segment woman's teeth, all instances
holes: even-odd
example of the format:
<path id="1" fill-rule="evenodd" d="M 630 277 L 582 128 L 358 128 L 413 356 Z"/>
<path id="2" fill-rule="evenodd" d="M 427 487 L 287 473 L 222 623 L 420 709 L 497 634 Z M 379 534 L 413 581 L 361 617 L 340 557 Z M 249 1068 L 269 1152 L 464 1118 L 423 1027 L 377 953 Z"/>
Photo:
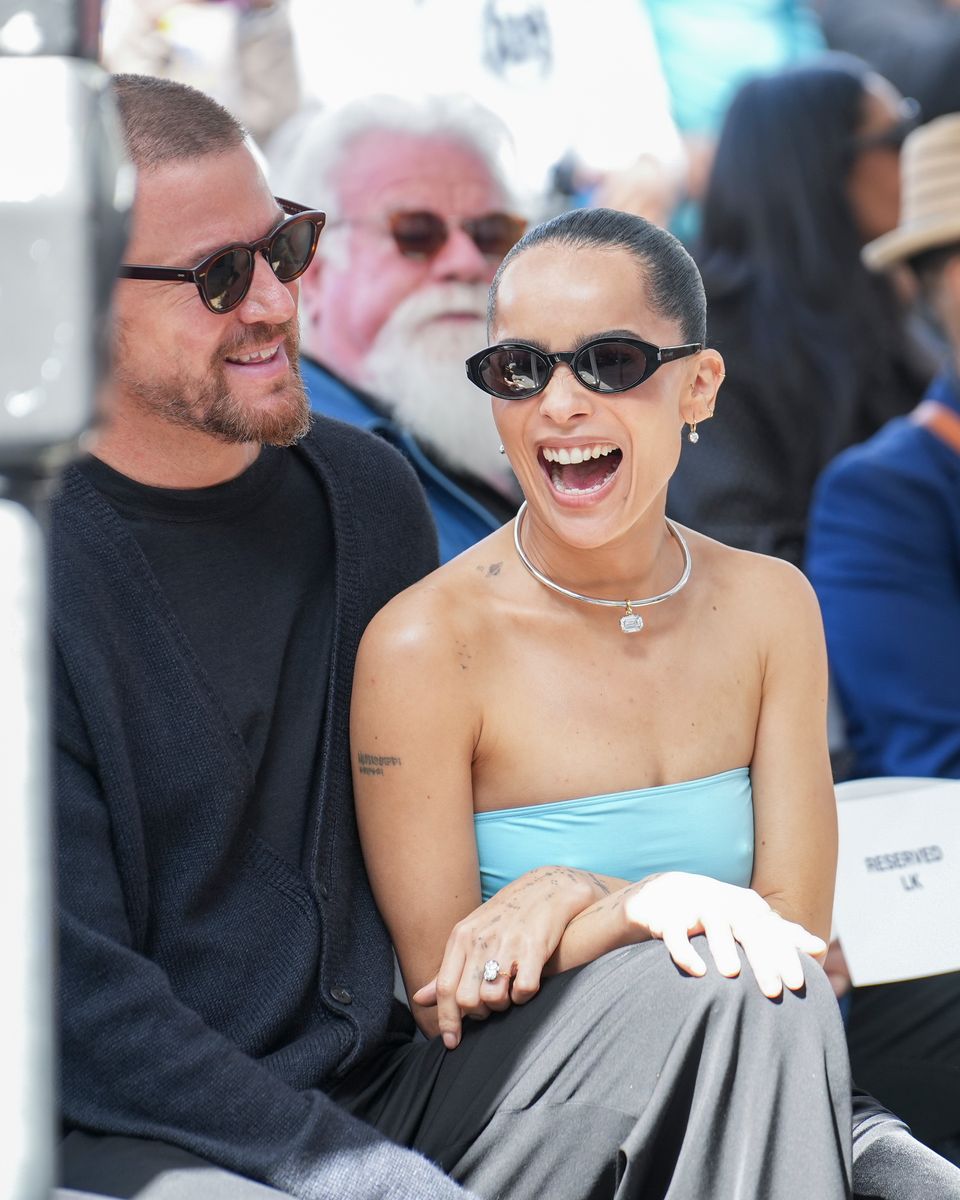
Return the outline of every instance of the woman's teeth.
<path id="1" fill-rule="evenodd" d="M 599 458 L 609 454 L 617 449 L 613 444 L 602 443 L 591 446 L 553 449 L 549 447 L 544 447 L 542 452 L 545 460 L 550 463 L 558 463 L 562 465 L 577 464 L 593 458 Z"/>

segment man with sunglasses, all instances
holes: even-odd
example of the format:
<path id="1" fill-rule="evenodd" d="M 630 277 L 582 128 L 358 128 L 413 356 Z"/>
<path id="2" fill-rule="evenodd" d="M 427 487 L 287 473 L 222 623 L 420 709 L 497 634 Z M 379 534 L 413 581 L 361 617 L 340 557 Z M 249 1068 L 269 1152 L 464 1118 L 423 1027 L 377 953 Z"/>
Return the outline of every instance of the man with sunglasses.
<path id="1" fill-rule="evenodd" d="M 138 182 L 133 228 L 115 299 L 114 380 L 110 417 L 88 456 L 66 470 L 50 518 L 59 853 L 62 1183 L 99 1195 L 248 1196 L 451 1198 L 463 1193 L 426 1160 L 385 1140 L 326 1096 L 337 1076 L 410 1028 L 392 997 L 393 956 L 363 873 L 352 814 L 347 714 L 356 646 L 365 623 L 393 594 L 436 565 L 436 543 L 421 491 L 401 456 L 375 437 L 311 416 L 298 373 L 297 280 L 312 260 L 324 215 L 272 195 L 236 121 L 206 96 L 169 81 L 119 75 L 113 85 Z"/>
<path id="2" fill-rule="evenodd" d="M 524 231 L 503 163 L 506 132 L 492 114 L 461 98 L 434 97 L 421 102 L 374 96 L 333 112 L 300 119 L 272 148 L 276 182 L 291 194 L 322 199 L 328 214 L 327 233 L 302 283 L 303 374 L 313 409 L 372 431 L 400 449 L 418 472 L 437 526 L 442 561 L 455 556 L 513 516 L 519 499 L 512 473 L 501 454 L 490 414 L 463 374 L 463 360 L 485 342 L 486 291 L 504 254 Z"/>

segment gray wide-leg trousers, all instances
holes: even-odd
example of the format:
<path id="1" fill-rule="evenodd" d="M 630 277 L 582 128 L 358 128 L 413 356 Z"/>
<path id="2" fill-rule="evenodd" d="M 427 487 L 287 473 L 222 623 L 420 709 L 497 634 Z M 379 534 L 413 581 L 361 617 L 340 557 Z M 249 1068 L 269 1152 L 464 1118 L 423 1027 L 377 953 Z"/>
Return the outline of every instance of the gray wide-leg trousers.
<path id="1" fill-rule="evenodd" d="M 354 1072 L 331 1091 L 335 1099 L 389 1137 L 426 1154 L 483 1200 L 629 1200 L 782 1200 L 849 1196 L 852 1093 L 843 1031 L 833 994 L 818 964 L 805 960 L 806 989 L 774 1003 L 762 996 L 747 965 L 738 980 L 724 979 L 710 966 L 704 979 L 686 977 L 674 966 L 661 942 L 650 942 L 608 954 L 596 962 L 546 981 L 535 1000 L 479 1023 L 467 1021 L 462 1045 L 448 1053 L 437 1039 L 400 1043 Z M 100 1194 L 149 1200 L 193 1200 L 214 1195 L 234 1177 L 196 1159 L 193 1173 L 179 1149 L 126 1138 L 101 1138 L 75 1133 L 64 1142 L 64 1183 Z M 958 1200 L 960 1172 L 911 1138 L 905 1127 L 868 1098 L 853 1100 L 853 1173 L 856 1196 L 896 1200 Z"/>
<path id="2" fill-rule="evenodd" d="M 419 1149 L 472 1191 L 489 1200 L 633 1200 L 755 1200 L 848 1197 L 850 1173 L 851 1086 L 843 1030 L 834 996 L 819 966 L 808 960 L 806 993 L 773 1002 L 762 996 L 748 967 L 737 980 L 721 978 L 712 967 L 704 978 L 687 977 L 675 967 L 661 942 L 650 942 L 608 954 L 593 964 L 549 980 L 533 1003 L 467 1026 L 461 1046 L 449 1053 L 436 1041 L 409 1045 L 386 1064 L 374 1064 L 336 1091 L 336 1098 L 394 1139 Z"/>

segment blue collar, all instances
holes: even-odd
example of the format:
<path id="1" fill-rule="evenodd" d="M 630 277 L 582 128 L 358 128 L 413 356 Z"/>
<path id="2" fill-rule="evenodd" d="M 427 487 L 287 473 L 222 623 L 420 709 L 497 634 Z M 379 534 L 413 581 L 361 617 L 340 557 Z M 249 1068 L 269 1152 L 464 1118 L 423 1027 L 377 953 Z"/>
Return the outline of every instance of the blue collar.
<path id="1" fill-rule="evenodd" d="M 476 538 L 500 528 L 501 521 L 433 462 L 412 435 L 396 422 L 378 410 L 374 399 L 358 391 L 320 363 L 301 355 L 300 366 L 312 407 L 335 419 L 354 425 L 381 437 L 403 453 L 413 465 L 425 486 L 430 483 L 474 516 L 483 526 Z"/>
<path id="2" fill-rule="evenodd" d="M 930 385 L 925 398 L 937 401 L 956 412 L 960 415 L 960 379 L 955 370 L 951 369 L 936 377 Z"/>

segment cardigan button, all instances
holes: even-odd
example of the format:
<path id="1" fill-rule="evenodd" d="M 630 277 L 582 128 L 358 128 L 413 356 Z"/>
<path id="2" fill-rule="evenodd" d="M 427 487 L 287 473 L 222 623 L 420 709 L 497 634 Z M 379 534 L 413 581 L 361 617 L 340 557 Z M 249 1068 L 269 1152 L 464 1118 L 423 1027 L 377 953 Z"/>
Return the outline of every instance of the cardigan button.
<path id="1" fill-rule="evenodd" d="M 351 992 L 345 988 L 341 987 L 333 987 L 330 993 L 334 1000 L 341 1004 L 348 1005 L 352 1004 L 353 998 Z"/>
<path id="2" fill-rule="evenodd" d="M 325 900 L 329 899 L 330 895 L 329 889 L 325 884 L 321 884 L 319 890 L 321 898 Z"/>

